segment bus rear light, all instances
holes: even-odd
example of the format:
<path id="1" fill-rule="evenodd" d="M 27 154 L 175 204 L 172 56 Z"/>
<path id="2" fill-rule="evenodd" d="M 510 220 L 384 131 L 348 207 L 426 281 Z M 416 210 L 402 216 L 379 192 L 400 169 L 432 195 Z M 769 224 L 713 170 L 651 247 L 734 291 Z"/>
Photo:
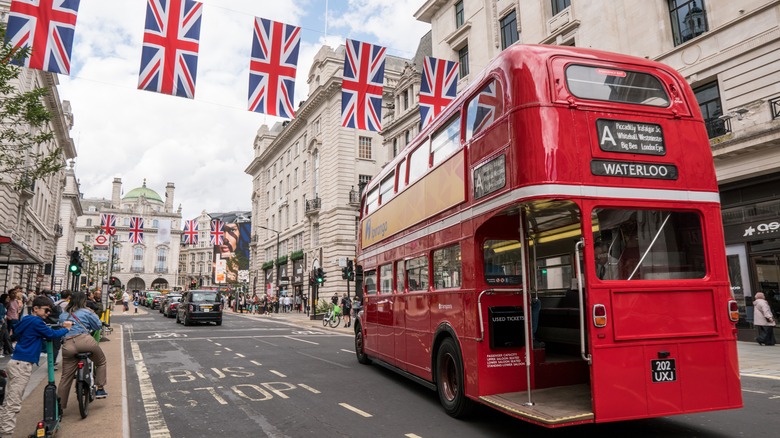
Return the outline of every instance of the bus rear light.
<path id="1" fill-rule="evenodd" d="M 605 306 L 600 304 L 593 305 L 593 323 L 595 327 L 601 328 L 606 326 L 607 321 L 606 310 Z"/>
<path id="2" fill-rule="evenodd" d="M 729 316 L 729 317 L 732 322 L 737 322 L 739 319 L 739 311 L 737 302 L 734 300 L 729 300 L 728 304 Z"/>

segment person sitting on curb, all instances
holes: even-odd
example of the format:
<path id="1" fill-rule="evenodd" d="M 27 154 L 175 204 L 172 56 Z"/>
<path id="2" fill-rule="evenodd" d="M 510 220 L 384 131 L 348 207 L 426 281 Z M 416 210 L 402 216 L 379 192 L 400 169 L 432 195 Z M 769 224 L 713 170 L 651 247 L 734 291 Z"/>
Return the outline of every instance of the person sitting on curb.
<path id="1" fill-rule="evenodd" d="M 15 429 L 17 416 L 22 406 L 22 397 L 32 374 L 33 364 L 38 365 L 44 339 L 60 338 L 66 334 L 73 323 L 68 321 L 62 324 L 63 328 L 54 330 L 45 324 L 44 319 L 51 311 L 52 301 L 46 296 L 37 296 L 32 303 L 32 315 L 28 315 L 21 319 L 15 328 L 14 336 L 18 341 L 12 357 L 5 369 L 8 375 L 8 380 L 4 404 L 0 408 L 0 438 L 12 437 Z"/>

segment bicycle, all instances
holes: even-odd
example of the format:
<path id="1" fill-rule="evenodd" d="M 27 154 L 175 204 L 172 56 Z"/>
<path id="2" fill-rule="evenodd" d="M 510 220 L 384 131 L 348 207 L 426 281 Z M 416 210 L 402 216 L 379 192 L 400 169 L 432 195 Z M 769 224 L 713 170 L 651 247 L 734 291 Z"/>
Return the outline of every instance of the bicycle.
<path id="1" fill-rule="evenodd" d="M 88 415 L 89 404 L 96 398 L 97 387 L 95 383 L 95 370 L 94 364 L 91 359 L 92 352 L 76 353 L 78 360 L 75 385 L 77 397 L 79 405 L 79 409 L 82 419 L 86 418 Z"/>
<path id="2" fill-rule="evenodd" d="M 323 326 L 329 326 L 333 328 L 338 327 L 341 321 L 341 315 L 339 311 L 337 306 L 332 306 L 326 314 L 323 319 Z"/>
<path id="3" fill-rule="evenodd" d="M 52 437 L 60 427 L 60 423 L 62 415 L 62 411 L 59 397 L 57 395 L 57 388 L 55 383 L 54 370 L 54 363 L 53 344 L 51 339 L 47 339 L 46 342 L 48 373 L 48 382 L 44 390 L 43 399 L 43 420 L 37 423 L 36 430 L 32 437 Z M 48 324 L 50 328 L 57 329 L 61 326 L 54 324 Z"/>

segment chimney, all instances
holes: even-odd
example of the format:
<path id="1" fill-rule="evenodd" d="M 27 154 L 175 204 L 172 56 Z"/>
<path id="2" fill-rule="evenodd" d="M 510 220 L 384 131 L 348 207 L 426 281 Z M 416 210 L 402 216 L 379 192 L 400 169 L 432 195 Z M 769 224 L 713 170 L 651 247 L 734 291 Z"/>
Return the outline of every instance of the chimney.
<path id="1" fill-rule="evenodd" d="M 114 178 L 113 182 L 112 199 L 111 198 L 112 208 L 116 209 L 120 208 L 121 184 L 122 186 L 121 178 Z"/>
<path id="2" fill-rule="evenodd" d="M 174 192 L 175 187 L 173 182 L 168 182 L 166 186 L 165 198 L 165 211 L 171 213 L 169 212 L 173 212 Z"/>

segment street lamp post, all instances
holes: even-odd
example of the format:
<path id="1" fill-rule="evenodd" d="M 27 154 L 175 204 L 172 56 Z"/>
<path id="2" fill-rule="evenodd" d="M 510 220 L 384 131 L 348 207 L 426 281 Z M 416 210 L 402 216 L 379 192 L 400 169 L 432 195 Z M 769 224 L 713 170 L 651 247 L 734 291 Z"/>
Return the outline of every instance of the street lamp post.
<path id="1" fill-rule="evenodd" d="M 276 233 L 276 259 L 274 262 L 274 266 L 276 269 L 276 295 L 278 296 L 279 292 L 280 282 L 278 266 L 276 264 L 280 256 L 279 251 L 279 246 L 280 232 L 269 228 L 264 226 L 257 226 L 260 228 Z"/>

